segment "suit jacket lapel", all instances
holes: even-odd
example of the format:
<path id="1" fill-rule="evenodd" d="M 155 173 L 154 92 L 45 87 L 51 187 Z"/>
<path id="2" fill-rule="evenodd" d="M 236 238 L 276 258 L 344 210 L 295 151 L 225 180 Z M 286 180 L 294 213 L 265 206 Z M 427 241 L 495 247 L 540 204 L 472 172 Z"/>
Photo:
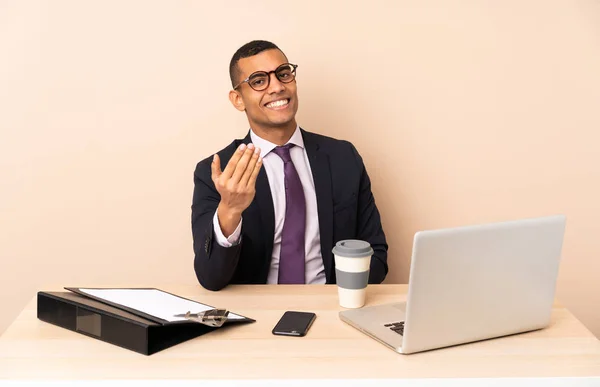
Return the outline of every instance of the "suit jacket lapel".
<path id="1" fill-rule="evenodd" d="M 262 278 L 263 282 L 266 283 L 272 258 L 272 254 L 274 237 L 274 226 L 275 222 L 274 217 L 274 208 L 272 196 L 267 176 L 264 167 L 262 167 L 257 177 L 256 186 L 255 200 L 260 212 L 262 233 L 264 235 L 265 257 L 263 264 L 263 269 L 261 272 L 264 278 Z M 251 142 L 250 131 L 242 142 L 248 144 Z"/>
<path id="2" fill-rule="evenodd" d="M 314 181 L 317 200 L 317 204 L 319 224 L 321 251 L 322 256 L 327 279 L 327 283 L 331 283 L 334 268 L 332 251 L 333 245 L 333 206 L 331 176 L 329 158 L 327 154 L 319 150 L 319 145 L 311 134 L 303 130 L 302 133 Z"/>
<path id="3" fill-rule="evenodd" d="M 260 211 L 262 230 L 264 237 L 264 242 L 266 258 L 264 263 L 264 267 L 262 273 L 264 273 L 264 282 L 266 283 L 272 256 L 274 236 L 274 208 L 273 201 L 267 176 L 264 168 L 261 168 L 256 183 L 256 190 L 255 199 L 259 207 Z"/>

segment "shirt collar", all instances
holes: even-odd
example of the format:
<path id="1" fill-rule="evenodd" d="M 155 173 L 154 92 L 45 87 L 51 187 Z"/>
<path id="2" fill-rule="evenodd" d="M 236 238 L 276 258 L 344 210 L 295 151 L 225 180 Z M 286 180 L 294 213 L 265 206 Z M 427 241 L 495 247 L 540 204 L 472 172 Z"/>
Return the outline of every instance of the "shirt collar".
<path id="1" fill-rule="evenodd" d="M 264 158 L 267 155 L 274 149 L 277 145 L 270 142 L 260 137 L 250 128 L 250 132 L 251 142 L 262 150 L 260 156 Z M 289 140 L 286 144 L 293 144 L 303 149 L 304 149 L 304 143 L 302 135 L 299 126 L 297 126 L 295 131 Z"/>

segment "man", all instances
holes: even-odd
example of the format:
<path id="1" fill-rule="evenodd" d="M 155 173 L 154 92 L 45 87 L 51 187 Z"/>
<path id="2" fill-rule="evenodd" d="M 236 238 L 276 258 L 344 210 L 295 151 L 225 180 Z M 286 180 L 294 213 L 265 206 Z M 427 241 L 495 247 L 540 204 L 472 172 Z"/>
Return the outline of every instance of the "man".
<path id="1" fill-rule="evenodd" d="M 230 76 L 233 88 L 229 93 L 229 99 L 235 108 L 246 113 L 251 130 L 244 139 L 236 140 L 215 155 L 198 163 L 194 175 L 194 191 L 192 209 L 192 227 L 195 257 L 194 265 L 199 284 L 210 290 L 219 290 L 230 284 L 303 284 L 336 283 L 335 265 L 332 250 L 338 240 L 357 239 L 368 241 L 374 250 L 369 273 L 369 283 L 382 283 L 388 271 L 386 240 L 371 189 L 369 177 L 359 154 L 351 143 L 307 132 L 298 127 L 295 118 L 298 107 L 296 68 L 275 44 L 265 41 L 253 41 L 243 46 L 233 55 L 230 65 Z"/>

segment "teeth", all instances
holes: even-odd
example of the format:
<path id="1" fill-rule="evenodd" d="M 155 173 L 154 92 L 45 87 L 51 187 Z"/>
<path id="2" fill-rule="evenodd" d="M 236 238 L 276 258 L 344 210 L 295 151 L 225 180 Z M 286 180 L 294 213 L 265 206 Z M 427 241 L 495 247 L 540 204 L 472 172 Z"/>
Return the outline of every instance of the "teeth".
<path id="1" fill-rule="evenodd" d="M 269 108 L 274 107 L 278 107 L 283 106 L 288 104 L 288 100 L 286 99 L 282 100 L 280 100 L 272 102 L 266 105 Z"/>

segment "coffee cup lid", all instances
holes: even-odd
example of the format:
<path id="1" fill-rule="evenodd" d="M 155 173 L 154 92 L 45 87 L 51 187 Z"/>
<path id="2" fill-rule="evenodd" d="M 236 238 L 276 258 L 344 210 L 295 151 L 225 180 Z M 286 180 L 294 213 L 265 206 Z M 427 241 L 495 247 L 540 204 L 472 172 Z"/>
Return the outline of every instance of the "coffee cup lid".
<path id="1" fill-rule="evenodd" d="M 373 254 L 373 250 L 371 246 L 368 242 L 360 240 L 344 240 L 337 242 L 332 251 L 335 255 L 346 257 L 361 257 L 370 256 Z"/>

